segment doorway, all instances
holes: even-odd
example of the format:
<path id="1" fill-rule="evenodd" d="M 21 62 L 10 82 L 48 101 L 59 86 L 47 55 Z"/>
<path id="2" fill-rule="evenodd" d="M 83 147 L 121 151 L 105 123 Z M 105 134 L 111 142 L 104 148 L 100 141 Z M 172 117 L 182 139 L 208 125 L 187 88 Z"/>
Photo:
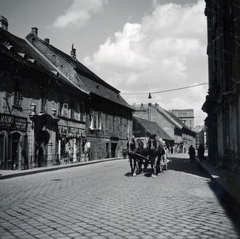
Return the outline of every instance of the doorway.
<path id="1" fill-rule="evenodd" d="M 8 162 L 8 169 L 15 170 L 13 169 L 18 169 L 19 167 L 19 144 L 20 134 L 18 133 L 13 133 L 11 137 L 12 142 L 11 143 L 11 160 L 12 161 Z"/>
<path id="2" fill-rule="evenodd" d="M 117 143 L 111 143 L 111 157 L 114 158 L 115 158 L 116 154 Z"/>
<path id="3" fill-rule="evenodd" d="M 47 161 L 48 153 L 47 147 L 49 140 L 50 136 L 48 132 L 43 130 L 42 130 L 37 133 L 35 141 L 35 165 L 38 167 L 42 167 L 47 165 Z"/>

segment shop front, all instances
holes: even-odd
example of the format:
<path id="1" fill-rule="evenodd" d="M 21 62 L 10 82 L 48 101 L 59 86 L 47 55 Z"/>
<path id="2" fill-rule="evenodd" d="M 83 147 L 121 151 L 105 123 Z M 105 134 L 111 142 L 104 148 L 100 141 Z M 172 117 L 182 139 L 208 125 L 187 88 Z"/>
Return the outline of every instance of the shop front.
<path id="1" fill-rule="evenodd" d="M 35 114 L 30 116 L 31 121 L 32 125 L 29 129 L 29 142 L 28 159 L 30 168 L 41 167 L 45 167 L 55 165 L 59 163 L 58 156 L 58 149 L 57 145 L 58 133 L 58 119 L 46 113 L 42 114 Z"/>
<path id="2" fill-rule="evenodd" d="M 73 163 L 80 162 L 84 160 L 84 144 L 85 134 L 84 125 L 79 124 L 80 126 L 76 127 L 76 125 L 72 127 L 70 126 L 66 126 L 60 125 L 59 128 L 58 149 L 59 155 L 59 159 L 61 163 Z"/>
<path id="3" fill-rule="evenodd" d="M 24 164 L 27 164 L 25 160 L 24 161 L 25 155 L 24 153 L 27 149 L 27 139 L 28 141 L 27 128 L 28 124 L 27 122 L 27 118 L 17 116 L 9 114 L 2 114 L 1 112 L 0 117 L 0 169 L 5 170 L 9 170 L 20 169 L 24 167 Z"/>

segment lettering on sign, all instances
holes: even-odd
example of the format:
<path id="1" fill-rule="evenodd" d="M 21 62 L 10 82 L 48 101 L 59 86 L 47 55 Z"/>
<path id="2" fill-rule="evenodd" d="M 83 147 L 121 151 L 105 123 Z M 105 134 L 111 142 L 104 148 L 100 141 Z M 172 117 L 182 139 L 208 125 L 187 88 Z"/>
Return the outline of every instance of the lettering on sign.
<path id="1" fill-rule="evenodd" d="M 0 128 L 8 129 L 13 130 L 19 130 L 26 131 L 27 129 L 27 119 L 22 117 L 14 116 L 15 115 L 0 114 Z"/>

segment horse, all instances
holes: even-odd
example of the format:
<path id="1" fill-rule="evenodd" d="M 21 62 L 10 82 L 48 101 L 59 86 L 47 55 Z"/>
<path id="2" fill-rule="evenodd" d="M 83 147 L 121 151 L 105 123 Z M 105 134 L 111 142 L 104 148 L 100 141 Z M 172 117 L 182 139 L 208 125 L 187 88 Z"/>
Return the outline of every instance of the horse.
<path id="1" fill-rule="evenodd" d="M 136 142 L 134 136 L 132 138 L 131 137 L 127 143 L 127 150 L 130 164 L 131 172 L 132 176 L 136 176 L 135 169 L 136 171 L 136 163 L 137 157 L 135 153 L 136 149 Z"/>

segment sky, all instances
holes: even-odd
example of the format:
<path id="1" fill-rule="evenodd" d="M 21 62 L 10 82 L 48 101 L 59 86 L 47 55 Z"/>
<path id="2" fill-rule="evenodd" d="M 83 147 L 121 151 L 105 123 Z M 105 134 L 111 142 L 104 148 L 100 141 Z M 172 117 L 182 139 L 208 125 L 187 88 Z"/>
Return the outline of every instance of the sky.
<path id="1" fill-rule="evenodd" d="M 69 55 L 73 43 L 76 50 L 77 59 L 102 79 L 120 91 L 123 98 L 130 104 L 138 104 L 157 103 L 166 110 L 177 109 L 194 109 L 195 125 L 204 125 L 204 120 L 207 115 L 201 109 L 208 91 L 208 62 L 206 53 L 207 43 L 207 22 L 204 14 L 205 6 L 205 0 L 40 0 L 0 0 L 0 14 L 8 19 L 8 31 L 17 36 L 23 38 L 30 33 L 32 27 L 38 27 L 38 36 L 42 39 L 49 38 L 51 44 Z M 150 91 L 152 98 L 148 98 Z"/>

